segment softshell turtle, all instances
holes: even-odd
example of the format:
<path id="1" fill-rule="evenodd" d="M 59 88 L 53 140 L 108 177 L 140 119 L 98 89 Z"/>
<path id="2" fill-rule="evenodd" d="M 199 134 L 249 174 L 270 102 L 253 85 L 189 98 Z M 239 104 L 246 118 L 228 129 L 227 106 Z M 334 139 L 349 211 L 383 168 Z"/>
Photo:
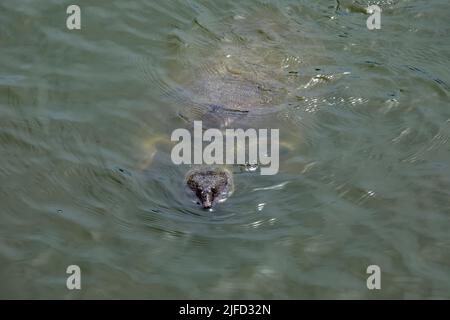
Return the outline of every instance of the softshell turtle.
<path id="1" fill-rule="evenodd" d="M 276 72 L 275 68 L 266 68 L 254 63 L 244 63 L 240 60 L 239 69 L 235 63 L 232 67 L 227 64 L 227 53 L 223 60 L 207 68 L 208 72 L 198 72 L 196 77 L 189 83 L 177 90 L 176 96 L 181 107 L 178 114 L 190 124 L 196 121 L 202 121 L 204 129 L 215 128 L 223 131 L 227 129 L 270 128 L 275 114 L 281 109 L 289 94 L 275 76 Z M 187 172 L 185 179 L 186 186 L 191 190 L 198 204 L 205 209 L 210 209 L 216 204 L 224 201 L 232 194 L 234 187 L 232 170 L 228 167 L 219 165 L 209 166 L 195 166 Z M 287 144 L 283 146 L 290 148 Z"/>
<path id="2" fill-rule="evenodd" d="M 217 128 L 221 130 L 229 128 L 271 128 L 271 124 L 277 113 L 287 105 L 290 99 L 297 99 L 296 92 L 298 85 L 290 76 L 289 69 L 298 69 L 302 62 L 294 57 L 287 57 L 272 48 L 261 45 L 240 45 L 224 36 L 215 48 L 200 48 L 197 55 L 202 57 L 196 60 L 186 69 L 186 61 L 180 66 L 174 67 L 168 87 L 172 88 L 169 94 L 170 98 L 180 106 L 178 114 L 190 124 L 197 120 L 202 120 L 204 128 Z M 222 166 L 195 166 L 188 171 L 185 178 L 185 185 L 191 190 L 197 201 L 203 208 L 208 209 L 217 203 L 225 200 L 234 191 L 232 170 Z M 281 141 L 280 145 L 292 150 L 292 145 Z M 196 56 L 191 52 L 191 56 Z"/>
<path id="3" fill-rule="evenodd" d="M 277 115 L 287 104 L 295 89 L 283 82 L 286 78 L 286 74 L 281 65 L 268 64 L 258 55 L 256 50 L 234 46 L 225 46 L 210 59 L 203 63 L 196 77 L 192 78 L 188 81 L 182 78 L 179 82 L 181 89 L 177 92 L 181 106 L 179 114 L 190 123 L 197 120 L 201 120 L 205 129 L 214 128 L 224 131 L 225 129 L 272 128 Z M 207 209 L 224 200 L 233 192 L 233 175 L 228 167 L 221 166 L 202 166 L 194 168 L 187 172 L 185 181 L 201 206 Z M 281 146 L 287 149 L 293 149 L 288 143 L 281 141 Z"/>

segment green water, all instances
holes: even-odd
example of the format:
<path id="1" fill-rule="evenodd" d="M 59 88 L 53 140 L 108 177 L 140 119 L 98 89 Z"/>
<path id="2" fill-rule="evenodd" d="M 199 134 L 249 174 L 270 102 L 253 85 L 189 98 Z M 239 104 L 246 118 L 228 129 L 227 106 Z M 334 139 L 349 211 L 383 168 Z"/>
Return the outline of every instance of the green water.
<path id="1" fill-rule="evenodd" d="M 274 299 L 325 298 L 450 298 L 450 98 L 449 60 L 450 56 L 450 6 L 447 0 L 323 1 L 95 1 L 75 1 L 81 8 L 81 30 L 66 29 L 67 5 L 57 1 L 3 0 L 0 9 L 0 298 L 270 298 Z M 168 146 L 155 147 L 154 140 L 169 138 L 172 131 L 187 124 L 179 114 L 190 106 L 172 94 L 213 72 L 219 72 L 224 65 L 228 71 L 255 75 L 282 95 L 274 104 L 279 110 L 269 116 L 270 127 L 280 128 L 280 137 L 290 149 L 280 157 L 280 173 L 268 177 L 244 170 L 235 174 L 235 193 L 212 213 L 200 210 L 182 186 L 186 167 L 171 164 Z M 367 30 L 365 6 L 376 2 L 382 9 L 380 30 Z M 81 290 L 67 290 L 67 266 L 78 265 L 81 269 Z M 381 290 L 367 290 L 367 266 L 378 265 L 381 269 Z M 141 171 L 149 154 L 155 155 Z"/>

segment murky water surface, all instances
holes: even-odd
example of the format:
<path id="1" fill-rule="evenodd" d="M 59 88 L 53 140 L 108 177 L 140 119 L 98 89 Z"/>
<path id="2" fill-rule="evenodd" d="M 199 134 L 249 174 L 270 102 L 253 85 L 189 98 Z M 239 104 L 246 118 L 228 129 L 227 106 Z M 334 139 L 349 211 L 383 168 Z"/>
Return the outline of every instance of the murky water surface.
<path id="1" fill-rule="evenodd" d="M 450 298 L 450 99 L 449 59 L 450 55 L 450 6 L 447 0 L 233 1 L 75 1 L 82 9 L 82 30 L 69 31 L 66 27 L 66 7 L 58 1 L 4 1 L 0 6 L 0 298 Z M 261 113 L 244 120 L 249 127 L 279 128 L 282 143 L 279 174 L 263 177 L 256 172 L 234 167 L 235 193 L 213 212 L 204 212 L 192 200 L 182 184 L 187 167 L 170 162 L 170 133 L 185 126 L 207 105 L 218 101 L 238 109 L 244 105 L 261 108 Z M 82 290 L 68 291 L 66 267 L 77 264 L 82 270 Z M 376 2 L 382 9 L 380 30 L 368 31 L 366 7 Z M 382 290 L 367 290 L 368 265 L 379 265 L 382 273 Z M 222 120 L 210 112 L 200 116 Z"/>

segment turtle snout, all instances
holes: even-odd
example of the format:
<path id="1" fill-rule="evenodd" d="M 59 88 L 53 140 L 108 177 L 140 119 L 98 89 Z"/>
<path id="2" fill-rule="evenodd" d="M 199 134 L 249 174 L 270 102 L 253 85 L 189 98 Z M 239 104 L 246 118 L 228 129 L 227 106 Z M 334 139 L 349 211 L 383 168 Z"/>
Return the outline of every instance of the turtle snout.
<path id="1" fill-rule="evenodd" d="M 212 192 L 208 192 L 210 191 L 206 192 L 202 192 L 201 199 L 201 204 L 202 208 L 207 209 L 213 208 L 212 207 L 214 198 L 213 200 L 213 197 Z"/>

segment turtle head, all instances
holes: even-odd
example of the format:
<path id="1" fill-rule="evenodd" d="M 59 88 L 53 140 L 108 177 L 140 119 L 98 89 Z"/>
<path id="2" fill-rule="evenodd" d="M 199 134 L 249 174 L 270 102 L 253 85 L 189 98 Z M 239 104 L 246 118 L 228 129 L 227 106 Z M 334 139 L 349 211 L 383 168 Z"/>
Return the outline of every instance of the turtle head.
<path id="1" fill-rule="evenodd" d="M 225 169 L 212 167 L 193 169 L 187 173 L 186 180 L 187 185 L 194 194 L 197 199 L 197 203 L 201 205 L 205 209 L 211 209 L 216 203 L 225 201 L 230 194 L 232 193 L 233 187 L 232 175 Z"/>

